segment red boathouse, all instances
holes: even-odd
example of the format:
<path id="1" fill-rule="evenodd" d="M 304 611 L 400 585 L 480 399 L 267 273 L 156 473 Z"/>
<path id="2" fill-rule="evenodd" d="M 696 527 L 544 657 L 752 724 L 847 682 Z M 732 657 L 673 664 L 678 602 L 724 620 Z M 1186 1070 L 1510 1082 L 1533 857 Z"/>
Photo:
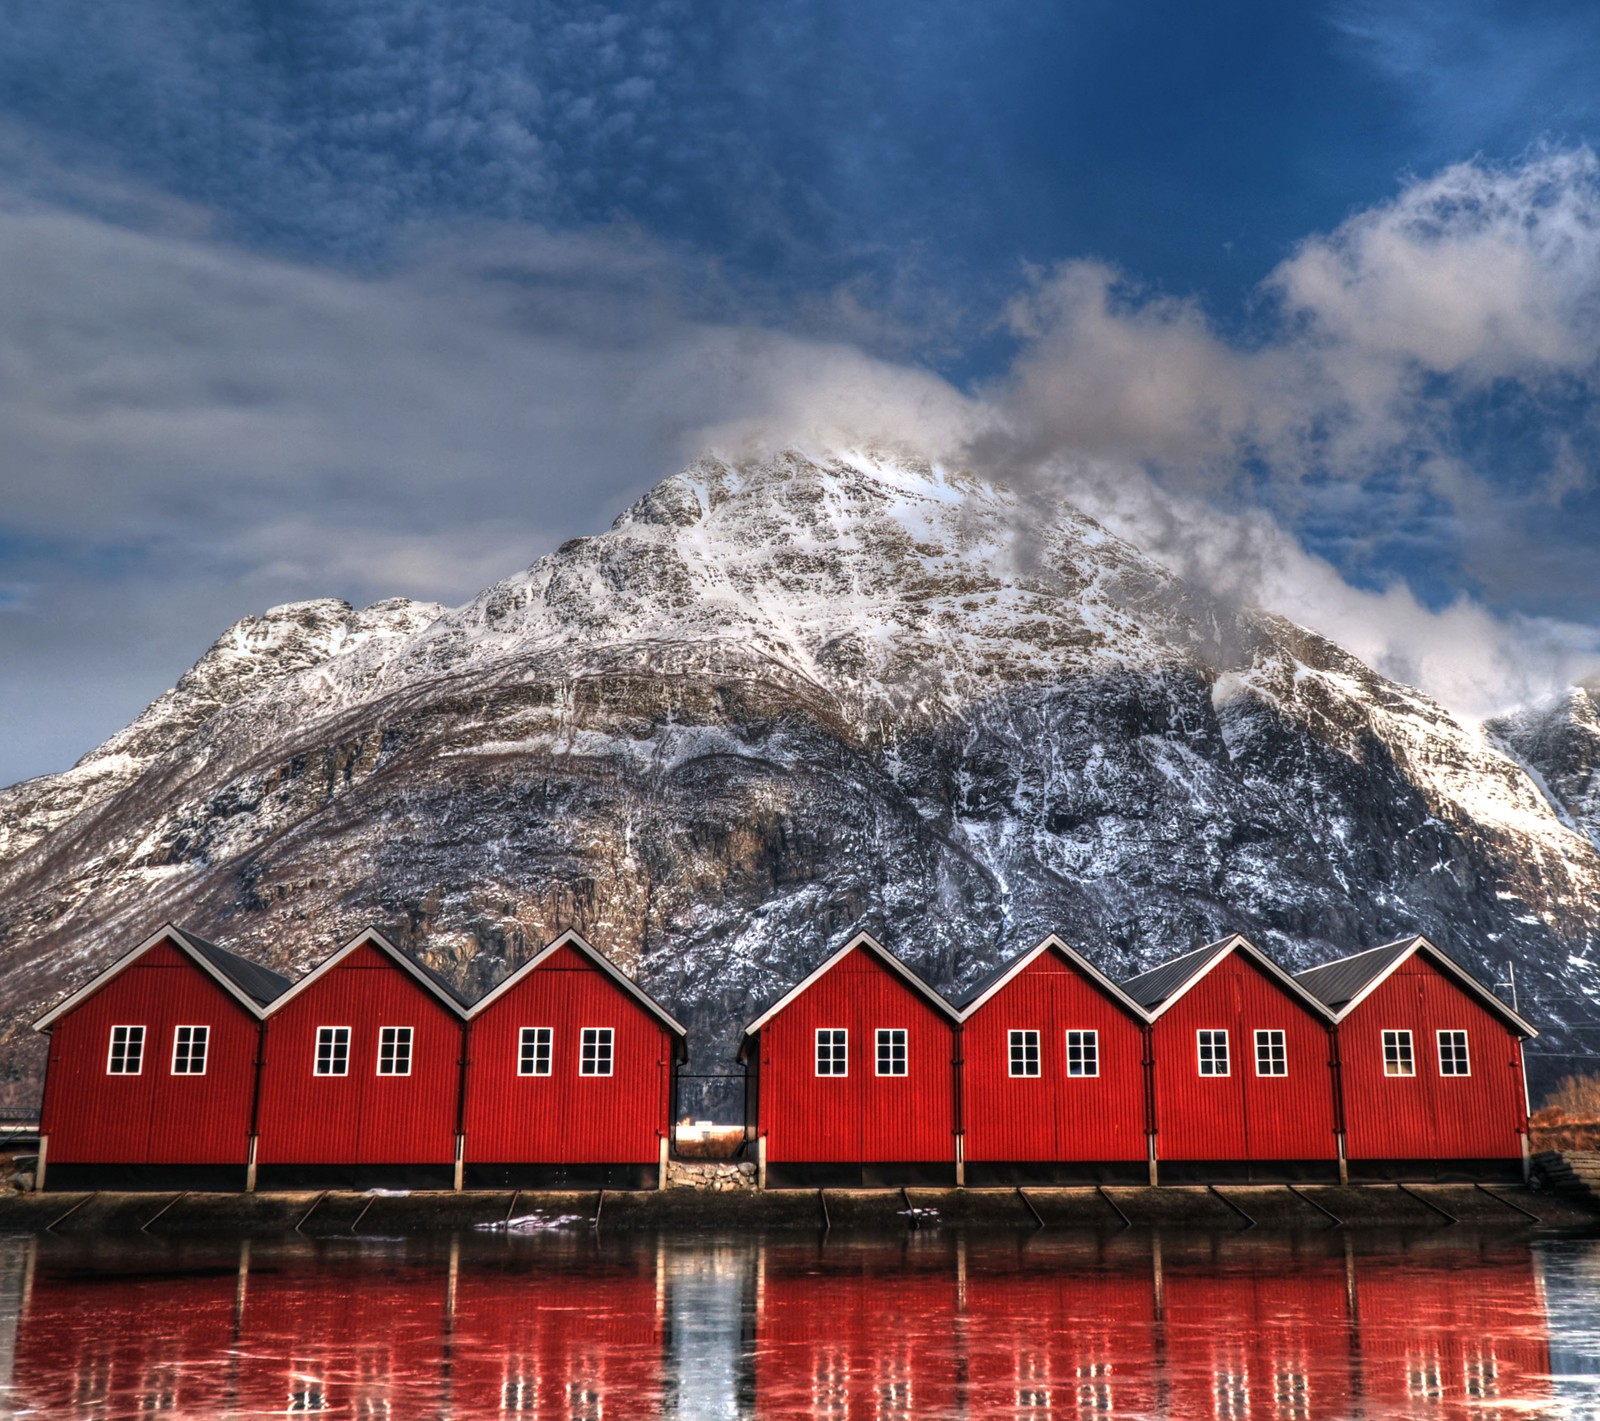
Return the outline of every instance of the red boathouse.
<path id="1" fill-rule="evenodd" d="M 961 1107 L 966 1184 L 976 1186 L 1083 1181 L 1148 1183 L 1150 1153 L 1145 1072 L 1147 1019 L 1137 1002 L 1053 933 L 975 989 L 961 1013 Z"/>
<path id="2" fill-rule="evenodd" d="M 1444 1177 L 1522 1177 L 1528 1156 L 1528 1107 L 1521 1041 L 1537 1035 L 1536 1029 L 1426 938 L 1414 935 L 1301 973 L 1296 977 L 1335 1014 L 1349 1172 L 1353 1178 L 1426 1180 Z"/>
<path id="3" fill-rule="evenodd" d="M 957 1177 L 955 1030 L 958 1013 L 945 999 L 870 935 L 860 932 L 746 1028 L 739 1054 L 749 1071 L 747 1111 L 753 1114 L 759 1171 L 764 1187 L 931 1184 L 951 1184 Z"/>
<path id="4" fill-rule="evenodd" d="M 1242 936 L 1235 935 L 1184 955 L 1122 984 L 1125 992 L 1145 1009 L 1151 1021 L 1152 1095 L 1160 1178 L 1166 1182 L 1337 1178 L 1339 1165 L 1332 1015 L 1313 994 Z"/>
<path id="5" fill-rule="evenodd" d="M 664 1168 L 672 1125 L 675 1068 L 686 1056 L 686 1028 L 576 932 L 566 932 L 469 1009 L 464 1135 L 464 1181 L 468 1188 L 625 1188 L 657 1186 Z"/>
<path id="6" fill-rule="evenodd" d="M 464 1058 L 465 1004 L 444 981 L 399 950 L 379 932 L 368 929 L 287 990 L 267 1013 L 261 1074 L 257 1180 L 262 1188 L 410 1187 L 447 1189 L 457 1184 L 459 1115 Z"/>
<path id="7" fill-rule="evenodd" d="M 41 1121 L 39 1187 L 240 1189 L 248 1185 L 257 1058 L 264 1007 L 290 987 L 289 980 L 169 924 L 134 948 L 33 1024 L 50 1039 Z"/>

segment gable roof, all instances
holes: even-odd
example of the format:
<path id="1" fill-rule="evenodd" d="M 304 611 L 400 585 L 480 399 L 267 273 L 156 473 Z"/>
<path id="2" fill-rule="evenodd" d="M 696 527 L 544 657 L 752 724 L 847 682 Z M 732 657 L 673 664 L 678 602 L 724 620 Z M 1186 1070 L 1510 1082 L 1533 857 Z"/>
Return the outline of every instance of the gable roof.
<path id="1" fill-rule="evenodd" d="M 1539 1033 L 1525 1018 L 1423 935 L 1414 935 L 1297 973 L 1296 978 L 1329 1007 L 1336 1021 L 1341 1021 L 1409 958 L 1423 954 L 1457 985 L 1513 1029 L 1531 1039 Z"/>
<path id="2" fill-rule="evenodd" d="M 346 958 L 364 946 L 370 946 L 392 960 L 413 978 L 423 990 L 435 998 L 458 1018 L 465 1019 L 467 1000 L 443 977 L 402 951 L 377 929 L 368 927 L 295 983 L 272 1003 L 271 1011 L 275 1012 L 334 969 Z"/>
<path id="3" fill-rule="evenodd" d="M 570 947 L 592 962 L 598 969 L 664 1026 L 679 1038 L 678 1045 L 684 1047 L 688 1029 L 601 952 L 575 931 L 568 930 L 555 939 L 531 959 L 510 974 L 468 1009 L 468 1019 L 474 1018 L 507 993 L 561 950 Z"/>
<path id="4" fill-rule="evenodd" d="M 1149 1019 L 1141 1004 L 1057 935 L 1052 932 L 1032 948 L 997 969 L 968 992 L 961 1002 L 960 1021 L 965 1022 L 1008 983 L 1046 952 L 1054 952 L 1060 955 L 1142 1024 Z"/>
<path id="5" fill-rule="evenodd" d="M 1323 1021 L 1332 1022 L 1333 1015 L 1329 1008 L 1302 984 L 1242 935 L 1234 935 L 1203 946 L 1123 983 L 1123 990 L 1142 1006 L 1153 1023 L 1225 958 L 1236 953 L 1248 959 L 1273 981 Z"/>
<path id="6" fill-rule="evenodd" d="M 244 1009 L 258 1019 L 265 1014 L 263 1009 L 291 987 L 290 979 L 210 943 L 169 923 L 121 956 L 82 987 L 74 991 L 33 1023 L 34 1030 L 44 1032 L 63 1016 L 71 1012 L 153 948 L 166 941 L 190 959 Z"/>
<path id="7" fill-rule="evenodd" d="M 746 1027 L 742 1036 L 740 1052 L 751 1037 L 852 952 L 859 948 L 872 954 L 953 1024 L 960 1020 L 960 1013 L 936 990 L 870 934 L 859 931 Z"/>

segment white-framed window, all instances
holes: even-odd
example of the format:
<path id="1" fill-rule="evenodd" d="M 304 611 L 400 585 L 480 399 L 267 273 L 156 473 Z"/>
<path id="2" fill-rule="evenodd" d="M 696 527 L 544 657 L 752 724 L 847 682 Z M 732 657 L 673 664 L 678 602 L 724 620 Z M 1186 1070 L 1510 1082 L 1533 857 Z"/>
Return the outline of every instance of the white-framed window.
<path id="1" fill-rule="evenodd" d="M 1286 1031 L 1275 1029 L 1258 1029 L 1254 1033 L 1257 1076 L 1287 1076 Z"/>
<path id="2" fill-rule="evenodd" d="M 549 1027 L 524 1027 L 520 1030 L 518 1071 L 520 1075 L 549 1076 L 552 1068 L 553 1029 Z"/>
<path id="3" fill-rule="evenodd" d="M 818 1028 L 815 1033 L 816 1071 L 817 1076 L 848 1076 L 848 1031 L 840 1028 Z"/>
<path id="4" fill-rule="evenodd" d="M 1408 1030 L 1382 1030 L 1382 1044 L 1385 1075 L 1393 1077 L 1409 1077 L 1415 1074 L 1412 1032 Z"/>
<path id="5" fill-rule="evenodd" d="M 611 1076 L 613 1072 L 613 1055 L 614 1033 L 612 1028 L 583 1028 L 581 1034 L 580 1074 L 586 1076 Z"/>
<path id="6" fill-rule="evenodd" d="M 348 1071 L 351 1030 L 348 1026 L 324 1026 L 318 1028 L 317 1033 L 314 1074 L 320 1076 L 346 1076 Z"/>
<path id="7" fill-rule="evenodd" d="M 107 1068 L 107 1073 L 115 1075 L 138 1075 L 142 1073 L 142 1063 L 145 1029 L 144 1025 L 114 1025 L 111 1029 Z"/>
<path id="8" fill-rule="evenodd" d="M 1067 1030 L 1066 1035 L 1067 1072 L 1070 1077 L 1097 1077 L 1099 1073 L 1098 1046 L 1098 1030 Z"/>
<path id="9" fill-rule="evenodd" d="M 209 1040 L 209 1025 L 180 1025 L 175 1028 L 171 1072 L 175 1075 L 202 1075 L 206 1074 Z"/>
<path id="10" fill-rule="evenodd" d="M 1440 1075 L 1445 1076 L 1470 1076 L 1470 1065 L 1467 1032 L 1463 1030 L 1441 1030 L 1436 1033 Z"/>
<path id="11" fill-rule="evenodd" d="M 1203 1029 L 1197 1032 L 1198 1072 L 1200 1076 L 1227 1076 L 1231 1074 L 1228 1034 L 1227 1030 Z"/>
<path id="12" fill-rule="evenodd" d="M 905 1076 L 907 1072 L 907 1030 L 902 1028 L 878 1028 L 876 1032 L 876 1073 L 880 1076 Z"/>
<path id="13" fill-rule="evenodd" d="M 1040 1050 L 1040 1033 L 1036 1030 L 1025 1030 L 1008 1031 L 1008 1047 L 1009 1075 L 1013 1077 L 1038 1077 L 1041 1073 Z"/>
<path id="14" fill-rule="evenodd" d="M 411 1072 L 413 1028 L 409 1026 L 380 1027 L 377 1074 L 389 1076 L 408 1076 Z"/>

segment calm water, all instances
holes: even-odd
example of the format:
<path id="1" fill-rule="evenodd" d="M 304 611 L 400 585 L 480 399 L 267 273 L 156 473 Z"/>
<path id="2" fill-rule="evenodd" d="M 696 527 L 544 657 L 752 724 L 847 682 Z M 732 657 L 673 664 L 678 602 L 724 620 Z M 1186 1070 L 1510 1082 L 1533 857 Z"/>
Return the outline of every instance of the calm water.
<path id="1" fill-rule="evenodd" d="M 1419 1417 L 1425 1418 L 1600 1417 L 1600 1242 L 1518 1242 L 1449 1230 L 1411 1238 L 1165 1235 L 982 1237 L 923 1231 L 900 1239 L 714 1239 L 609 1237 L 581 1228 L 521 1236 L 216 1244 L 0 1238 L 0 1414 L 57 1418 L 330 1416 L 378 1418 L 513 1417 L 576 1421 L 628 1418 L 1095 1418 L 1161 1416 L 1206 1418 Z"/>

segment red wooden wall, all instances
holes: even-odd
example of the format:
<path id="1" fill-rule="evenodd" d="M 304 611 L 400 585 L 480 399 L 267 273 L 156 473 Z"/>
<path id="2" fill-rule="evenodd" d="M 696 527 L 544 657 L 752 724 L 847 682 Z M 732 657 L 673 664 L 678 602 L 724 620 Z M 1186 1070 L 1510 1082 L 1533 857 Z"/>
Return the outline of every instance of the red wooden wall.
<path id="1" fill-rule="evenodd" d="M 243 1164 L 247 1161 L 259 1023 L 187 955 L 162 940 L 52 1026 L 41 1127 L 49 1136 L 47 1164 Z M 211 1028 L 205 1074 L 175 1076 L 171 1072 L 174 1032 L 177 1025 L 207 1025 Z M 113 1025 L 145 1026 L 143 1065 L 139 1075 L 109 1075 L 106 1068 Z"/>
<path id="2" fill-rule="evenodd" d="M 1459 988 L 1419 952 L 1407 959 L 1339 1024 L 1339 1046 L 1345 1106 L 1348 1156 L 1353 1160 L 1395 1160 L 1520 1158 L 1526 1117 L 1520 1041 L 1496 1017 Z M 1440 1075 L 1436 1032 L 1442 1029 L 1468 1032 L 1470 1074 L 1462 1078 Z M 1385 1030 L 1411 1030 L 1416 1074 L 1410 1077 L 1385 1076 L 1381 1033 Z"/>
<path id="3" fill-rule="evenodd" d="M 954 1159 L 955 1108 L 953 1078 L 954 1034 L 950 1021 L 870 951 L 856 946 L 759 1031 L 759 1128 L 767 1137 L 767 1160 L 786 1162 L 942 1162 Z M 849 1031 L 849 1074 L 843 1077 L 818 1077 L 815 1070 L 815 1030 L 840 1027 Z M 907 1075 L 876 1076 L 875 1034 L 878 1028 L 904 1028 L 907 1032 Z"/>
<path id="4" fill-rule="evenodd" d="M 576 950 L 565 946 L 538 966 L 471 1021 L 468 1037 L 465 1158 L 474 1163 L 655 1163 L 659 1156 L 659 1142 L 670 1130 L 673 1035 L 643 1007 Z M 613 1074 L 608 1077 L 579 1075 L 581 1031 L 586 1027 L 611 1027 L 614 1032 Z M 521 1028 L 552 1027 L 551 1075 L 518 1074 Z"/>
<path id="5" fill-rule="evenodd" d="M 1337 1159 L 1336 1121 L 1331 1042 L 1325 1025 L 1242 953 L 1231 951 L 1152 1024 L 1158 1157 L 1178 1161 L 1311 1161 Z M 1202 1077 L 1198 1071 L 1197 1031 L 1223 1029 L 1229 1032 L 1231 1074 L 1223 1077 Z M 1257 1077 L 1253 1033 L 1259 1028 L 1285 1031 L 1288 1075 L 1280 1077 Z"/>
<path id="6" fill-rule="evenodd" d="M 261 1090 L 258 1162 L 262 1164 L 450 1164 L 454 1162 L 463 1038 L 461 1021 L 404 969 L 372 945 L 366 943 L 268 1016 Z M 345 1076 L 316 1076 L 313 1071 L 319 1026 L 351 1027 L 349 1073 Z M 384 1026 L 413 1027 L 412 1072 L 409 1076 L 378 1076 L 379 1029 Z"/>
<path id="7" fill-rule="evenodd" d="M 1146 1159 L 1143 1027 L 1057 951 L 1041 953 L 965 1021 L 962 1037 L 962 1095 L 965 1158 L 969 1161 L 1136 1161 Z M 1100 1074 L 1094 1078 L 1067 1075 L 1066 1030 L 1091 1029 L 1099 1033 Z M 1033 1028 L 1040 1032 L 1041 1074 L 1035 1078 L 1009 1075 L 1008 1032 Z"/>

